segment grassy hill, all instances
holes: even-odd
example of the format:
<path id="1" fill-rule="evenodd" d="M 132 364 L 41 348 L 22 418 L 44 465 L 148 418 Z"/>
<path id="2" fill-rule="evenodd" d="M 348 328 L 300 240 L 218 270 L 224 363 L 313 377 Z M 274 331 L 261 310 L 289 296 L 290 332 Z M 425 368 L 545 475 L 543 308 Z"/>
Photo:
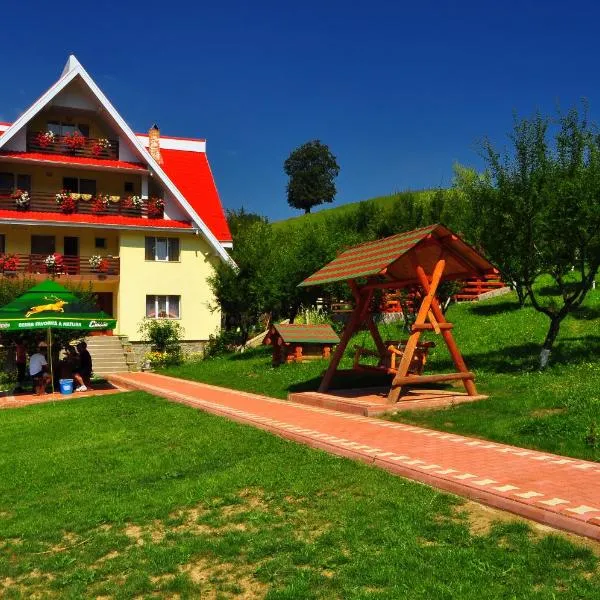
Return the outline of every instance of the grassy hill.
<path id="1" fill-rule="evenodd" d="M 388 195 L 351 203 L 329 208 L 325 208 L 313 213 L 303 214 L 280 221 L 276 221 L 272 223 L 273 227 L 280 230 L 287 228 L 299 227 L 323 221 L 329 218 L 356 211 L 361 203 L 365 202 L 376 205 L 377 207 L 387 209 L 397 202 L 401 201 L 403 197 L 410 195 L 426 200 L 433 192 L 433 190 L 409 190 Z"/>

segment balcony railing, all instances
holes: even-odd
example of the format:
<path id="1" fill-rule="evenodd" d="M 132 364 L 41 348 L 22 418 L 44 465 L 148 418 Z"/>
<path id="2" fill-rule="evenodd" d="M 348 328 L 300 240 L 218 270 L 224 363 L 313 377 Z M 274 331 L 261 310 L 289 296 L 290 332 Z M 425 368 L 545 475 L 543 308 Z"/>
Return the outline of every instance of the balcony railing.
<path id="1" fill-rule="evenodd" d="M 113 216 L 117 215 L 142 218 L 148 216 L 147 203 L 145 200 L 141 207 L 136 208 L 131 206 L 127 207 L 124 196 L 119 201 L 117 196 L 109 196 L 109 200 L 107 204 L 101 212 L 94 212 L 94 204 L 95 198 L 80 194 L 74 194 L 75 209 L 73 213 L 82 214 L 93 214 Z M 6 210 L 7 209 L 17 212 L 25 212 L 29 211 L 55 213 L 61 213 L 65 212 L 57 202 L 55 193 L 37 192 L 33 191 L 29 193 L 29 203 L 27 208 L 19 208 L 12 192 L 6 191 L 0 191 L 0 209 Z"/>
<path id="2" fill-rule="evenodd" d="M 91 158 L 118 160 L 119 156 L 119 144 L 118 140 L 103 138 L 91 138 L 80 136 L 75 139 L 69 135 L 57 135 L 51 136 L 46 132 L 35 132 L 31 131 L 27 133 L 27 151 L 55 154 L 68 155 Z"/>
<path id="3" fill-rule="evenodd" d="M 106 278 L 113 279 L 119 276 L 120 266 L 120 257 L 104 256 L 98 266 L 92 266 L 89 256 L 63 256 L 59 265 L 49 266 L 46 262 L 49 255 L 45 254 L 14 254 L 16 264 L 4 264 L 3 275 L 24 274 L 50 276 L 78 276 L 90 279 L 102 279 Z"/>

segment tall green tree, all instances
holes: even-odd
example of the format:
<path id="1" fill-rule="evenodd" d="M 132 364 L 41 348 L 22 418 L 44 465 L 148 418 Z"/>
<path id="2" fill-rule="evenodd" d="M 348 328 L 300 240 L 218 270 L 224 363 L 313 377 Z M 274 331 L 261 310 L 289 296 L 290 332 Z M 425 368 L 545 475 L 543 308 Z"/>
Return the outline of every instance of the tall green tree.
<path id="1" fill-rule="evenodd" d="M 289 179 L 287 186 L 287 196 L 288 204 L 293 207 L 309 213 L 312 207 L 324 203 L 331 203 L 336 195 L 335 179 L 339 173 L 340 168 L 334 156 L 327 145 L 323 144 L 318 140 L 312 140 L 295 149 L 286 160 L 284 164 L 284 170 Z"/>
<path id="2" fill-rule="evenodd" d="M 487 168 L 486 176 L 477 179 L 470 188 L 473 213 L 474 236 L 479 240 L 487 255 L 499 268 L 524 289 L 534 308 L 548 317 L 549 326 L 540 355 L 540 367 L 545 367 L 564 318 L 580 306 L 593 283 L 600 265 L 600 148 L 598 131 L 588 122 L 585 106 L 583 111 L 573 109 L 553 120 L 538 114 L 530 119 L 516 119 L 511 136 L 512 151 L 501 155 L 488 141 L 483 147 Z M 550 274 L 554 283 L 552 293 L 535 286 L 536 281 L 542 274 Z"/>

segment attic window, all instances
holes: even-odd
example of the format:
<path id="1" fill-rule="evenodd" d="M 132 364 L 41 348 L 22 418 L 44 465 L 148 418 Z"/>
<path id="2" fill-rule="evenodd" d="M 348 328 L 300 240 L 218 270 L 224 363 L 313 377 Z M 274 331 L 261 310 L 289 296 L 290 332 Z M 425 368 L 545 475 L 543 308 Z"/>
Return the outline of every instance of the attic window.
<path id="1" fill-rule="evenodd" d="M 75 124 L 55 121 L 47 122 L 47 130 L 50 131 L 56 135 L 65 135 L 72 134 L 78 132 L 85 137 L 89 137 L 89 125 L 85 124 Z"/>

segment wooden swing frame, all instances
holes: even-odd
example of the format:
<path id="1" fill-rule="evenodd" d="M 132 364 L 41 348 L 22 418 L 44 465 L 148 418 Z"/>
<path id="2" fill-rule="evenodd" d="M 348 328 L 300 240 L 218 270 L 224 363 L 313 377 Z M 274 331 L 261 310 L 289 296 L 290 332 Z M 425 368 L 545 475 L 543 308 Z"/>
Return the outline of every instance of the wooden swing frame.
<path id="1" fill-rule="evenodd" d="M 355 305 L 319 387 L 319 393 L 327 392 L 351 338 L 362 327 L 366 327 L 374 341 L 376 352 L 368 351 L 380 359 L 378 366 L 358 365 L 359 368 L 383 372 L 394 376 L 388 396 L 388 403 L 396 403 L 406 387 L 416 384 L 461 381 L 468 396 L 477 396 L 473 373 L 469 371 L 452 334 L 453 324 L 446 320 L 437 295 L 440 283 L 446 280 L 464 280 L 471 277 L 498 274 L 498 270 L 481 254 L 444 226 L 437 224 L 349 248 L 302 282 L 300 286 L 320 285 L 342 281 L 348 283 L 354 297 Z M 415 286 L 420 288 L 421 302 L 408 339 L 400 349 L 397 345 L 384 342 L 374 321 L 371 307 L 374 291 L 379 290 L 401 289 Z M 421 334 L 428 331 L 434 332 L 443 338 L 455 366 L 455 373 L 423 375 L 415 356 L 425 344 L 420 344 Z M 360 362 L 359 353 L 354 362 Z"/>
<path id="2" fill-rule="evenodd" d="M 415 264 L 417 279 L 425 293 L 411 329 L 411 333 L 403 351 L 397 369 L 387 369 L 394 377 L 388 397 L 388 403 L 397 403 L 405 386 L 423 383 L 434 383 L 461 380 L 469 396 L 477 396 L 473 373 L 469 371 L 452 334 L 453 324 L 446 320 L 436 294 L 444 272 L 446 262 L 443 249 L 442 255 L 435 265 L 432 273 L 429 277 L 421 265 Z M 375 289 L 387 289 L 398 284 L 370 282 L 361 287 L 352 279 L 349 284 L 355 298 L 356 304 L 351 316 L 320 385 L 318 391 L 324 393 L 328 390 L 349 342 L 362 323 L 366 324 L 373 339 L 379 355 L 383 356 L 389 352 L 369 311 L 370 303 Z M 420 337 L 424 331 L 434 331 L 442 336 L 456 368 L 456 372 L 452 373 L 427 375 L 409 375 L 408 371 L 414 357 Z"/>

